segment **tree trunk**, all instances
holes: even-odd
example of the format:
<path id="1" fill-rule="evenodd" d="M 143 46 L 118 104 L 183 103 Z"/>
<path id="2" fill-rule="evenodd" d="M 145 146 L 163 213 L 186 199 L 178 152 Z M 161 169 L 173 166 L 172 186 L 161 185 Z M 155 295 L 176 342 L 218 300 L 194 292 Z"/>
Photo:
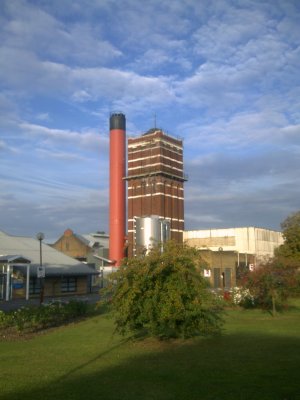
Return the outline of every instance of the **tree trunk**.
<path id="1" fill-rule="evenodd" d="M 276 315 L 276 295 L 274 291 L 272 293 L 272 312 L 274 318 Z"/>

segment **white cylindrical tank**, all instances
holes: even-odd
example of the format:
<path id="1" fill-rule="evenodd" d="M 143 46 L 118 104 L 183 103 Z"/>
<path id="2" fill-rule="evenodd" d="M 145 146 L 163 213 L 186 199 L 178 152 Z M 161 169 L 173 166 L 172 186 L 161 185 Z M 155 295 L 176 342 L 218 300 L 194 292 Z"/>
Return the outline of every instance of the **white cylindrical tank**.
<path id="1" fill-rule="evenodd" d="M 164 219 L 157 216 L 151 215 L 153 216 L 139 217 L 135 217 L 135 253 L 139 253 L 142 252 L 147 253 L 154 246 L 160 243 L 163 243 L 170 239 L 170 221 Z"/>

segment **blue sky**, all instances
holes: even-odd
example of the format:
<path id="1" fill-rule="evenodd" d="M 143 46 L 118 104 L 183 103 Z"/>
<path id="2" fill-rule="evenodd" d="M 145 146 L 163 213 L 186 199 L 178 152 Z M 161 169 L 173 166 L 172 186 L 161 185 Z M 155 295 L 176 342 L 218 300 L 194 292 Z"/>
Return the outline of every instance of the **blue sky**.
<path id="1" fill-rule="evenodd" d="M 280 230 L 280 222 L 289 214 L 299 209 L 300 185 L 300 4 L 298 0 L 124 0 L 1 0 L 0 8 L 0 229 L 11 234 L 32 236 L 42 230 L 48 238 L 57 239 L 67 227 L 79 233 L 108 229 L 108 183 L 109 113 L 120 110 L 126 114 L 128 136 L 138 135 L 153 127 L 155 114 L 157 126 L 170 134 L 184 139 L 185 172 L 190 176 L 185 186 L 185 229 L 243 226 L 257 226 Z"/>

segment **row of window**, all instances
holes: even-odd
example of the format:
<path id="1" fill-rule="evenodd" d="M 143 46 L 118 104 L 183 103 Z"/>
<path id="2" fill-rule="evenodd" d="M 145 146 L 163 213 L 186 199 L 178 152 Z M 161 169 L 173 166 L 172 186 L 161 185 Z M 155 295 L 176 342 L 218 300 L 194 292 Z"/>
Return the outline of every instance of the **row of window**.
<path id="1" fill-rule="evenodd" d="M 63 293 L 76 292 L 77 290 L 77 278 L 75 277 L 66 277 L 61 279 L 61 292 Z M 40 292 L 40 279 L 36 278 L 31 278 L 30 281 L 29 293 L 32 294 L 39 294 Z"/>

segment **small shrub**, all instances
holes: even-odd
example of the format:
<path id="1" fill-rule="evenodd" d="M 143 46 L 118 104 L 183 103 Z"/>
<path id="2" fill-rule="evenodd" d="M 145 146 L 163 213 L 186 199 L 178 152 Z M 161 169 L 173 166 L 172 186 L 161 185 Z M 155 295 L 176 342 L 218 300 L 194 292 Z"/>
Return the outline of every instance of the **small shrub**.
<path id="1" fill-rule="evenodd" d="M 7 327 L 8 325 L 9 327 L 9 321 L 8 317 L 6 313 L 2 311 L 0 311 L 0 328 L 2 328 L 2 329 Z"/>
<path id="2" fill-rule="evenodd" d="M 243 307 L 246 308 L 253 308 L 255 305 L 255 299 L 253 295 L 251 294 L 249 289 L 241 287 L 234 287 L 231 291 L 231 300 L 234 305 L 238 305 Z"/>
<path id="3" fill-rule="evenodd" d="M 89 310 L 89 307 L 87 303 L 73 300 L 68 303 L 55 302 L 37 307 L 23 307 L 15 311 L 7 312 L 9 313 L 0 312 L 0 328 L 4 329 L 8 327 L 12 327 L 19 332 L 34 332 L 51 327 L 58 326 L 70 321 L 88 314 Z"/>
<path id="4" fill-rule="evenodd" d="M 84 315 L 87 314 L 89 306 L 88 305 L 86 302 L 82 302 L 71 300 L 66 306 L 66 310 L 70 318 L 71 317 L 79 317 Z"/>

